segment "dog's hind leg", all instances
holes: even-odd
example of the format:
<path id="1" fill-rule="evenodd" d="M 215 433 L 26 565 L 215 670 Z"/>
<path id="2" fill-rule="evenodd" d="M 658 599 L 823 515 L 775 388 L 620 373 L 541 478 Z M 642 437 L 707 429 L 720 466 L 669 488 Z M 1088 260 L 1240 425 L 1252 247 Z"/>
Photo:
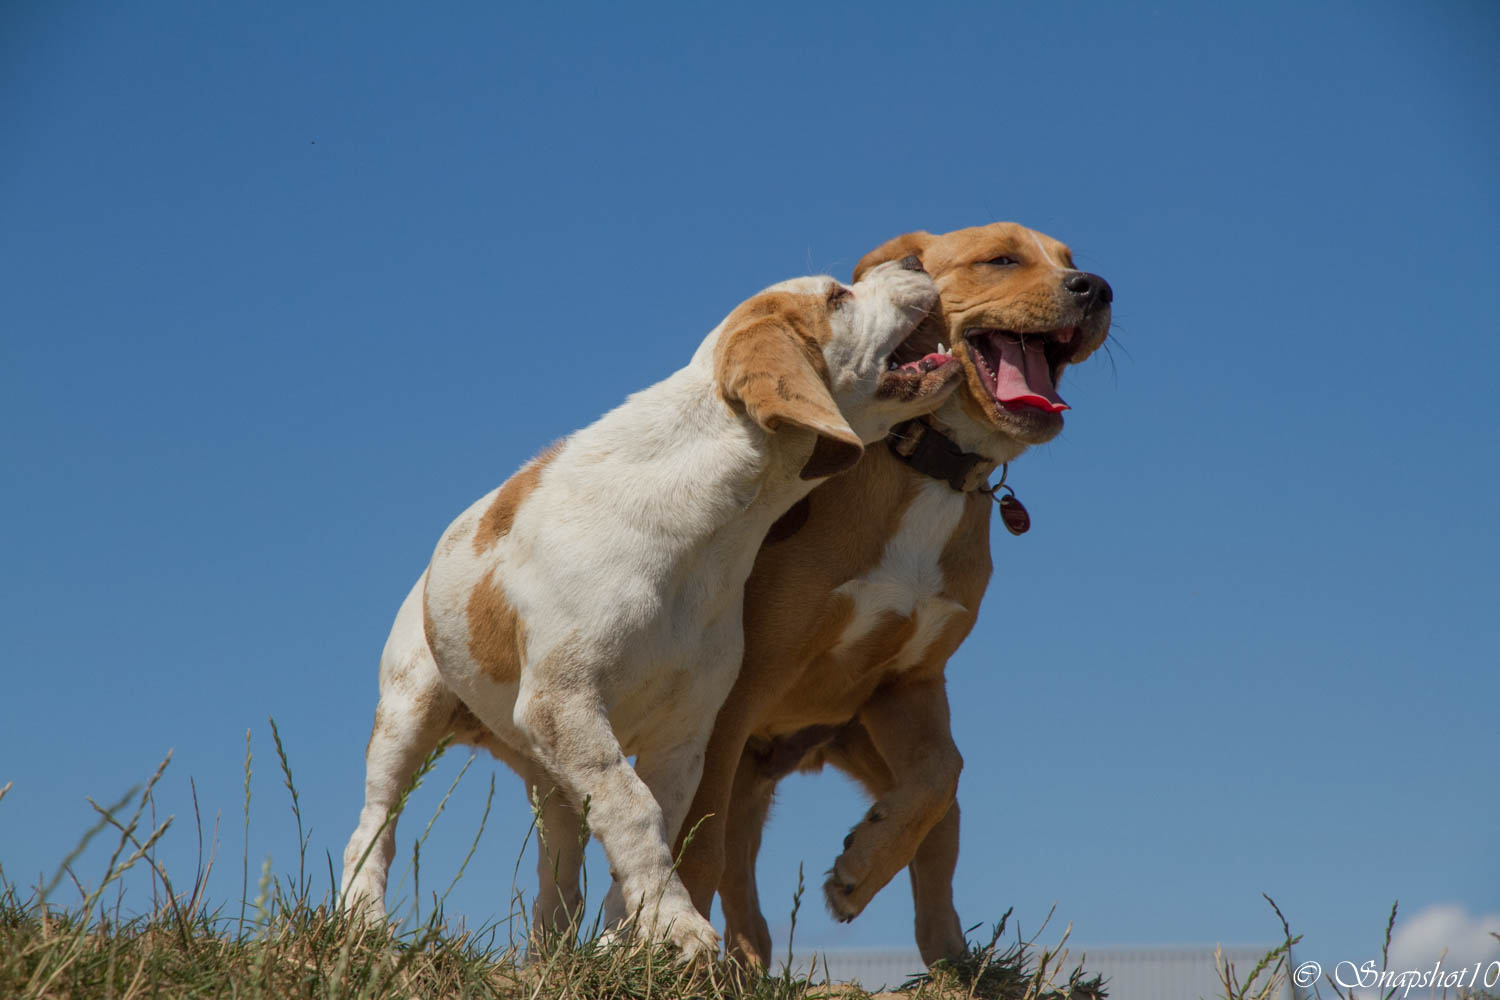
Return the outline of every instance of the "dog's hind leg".
<path id="1" fill-rule="evenodd" d="M 756 879 L 756 863 L 764 829 L 780 774 L 767 772 L 759 766 L 754 755 L 748 752 L 743 755 L 733 783 L 733 790 L 728 802 L 729 814 L 725 823 L 725 861 L 719 892 L 725 923 L 726 953 L 751 968 L 765 969 L 770 963 L 772 947 L 769 928 L 760 907 Z"/>
<path id="2" fill-rule="evenodd" d="M 419 580 L 399 611 L 381 659 L 379 700 L 366 753 L 365 799 L 357 826 L 345 850 L 341 900 L 344 910 L 372 921 L 384 918 L 386 881 L 394 853 L 396 814 L 401 798 L 423 760 L 453 728 L 462 708 L 458 698 L 445 685 L 432 658 L 422 628 L 421 594 L 424 580 Z"/>
<path id="3" fill-rule="evenodd" d="M 584 819 L 563 790 L 539 767 L 529 764 L 526 769 L 528 793 L 537 811 L 538 825 L 538 892 L 533 905 L 532 920 L 533 942 L 543 946 L 550 937 L 560 934 L 572 936 L 582 918 L 579 876 L 588 832 L 584 825 Z"/>
<path id="4" fill-rule="evenodd" d="M 960 807 L 956 800 L 942 818 L 926 835 L 908 867 L 914 903 L 916 941 L 924 963 L 930 966 L 940 959 L 958 959 L 966 953 L 967 945 L 962 925 L 953 903 L 953 883 L 959 852 Z"/>

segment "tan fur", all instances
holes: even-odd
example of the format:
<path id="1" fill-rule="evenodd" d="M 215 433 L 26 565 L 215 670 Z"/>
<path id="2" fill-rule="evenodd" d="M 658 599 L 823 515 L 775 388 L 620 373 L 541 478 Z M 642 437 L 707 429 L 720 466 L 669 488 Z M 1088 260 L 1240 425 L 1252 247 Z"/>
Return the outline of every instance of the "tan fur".
<path id="1" fill-rule="evenodd" d="M 553 458 L 561 446 L 559 442 L 548 447 L 508 479 L 497 492 L 492 503 L 481 518 L 473 537 L 473 547 L 476 554 L 484 553 L 509 531 L 518 507 L 535 488 L 545 467 Z"/>
<path id="2" fill-rule="evenodd" d="M 958 848 L 958 807 L 954 797 L 962 760 L 951 738 L 943 674 L 946 662 L 973 627 L 990 575 L 990 498 L 968 493 L 959 521 L 938 559 L 943 581 L 940 597 L 954 608 L 916 664 L 897 671 L 891 664 L 916 626 L 912 619 L 888 610 L 873 628 L 851 641 L 844 634 L 853 613 L 852 600 L 837 588 L 871 574 L 925 479 L 880 446 L 871 446 L 856 466 L 809 496 L 805 521 L 771 533 L 745 590 L 745 658 L 737 683 L 719 713 L 699 789 L 684 830 L 705 816 L 679 868 L 699 910 L 706 914 L 716 888 L 721 892 L 729 950 L 752 963 L 768 960 L 770 943 L 755 890 L 754 861 L 777 773 L 770 773 L 746 745 L 769 746 L 820 725 L 840 727 L 830 743 L 807 754 L 802 766 L 815 769 L 829 762 L 859 780 L 877 801 L 853 831 L 828 880 L 828 902 L 837 917 L 849 919 L 901 868 L 909 865 L 916 911 L 916 936 L 924 961 L 957 956 L 966 946 L 951 895 Z M 856 279 L 875 264 L 917 254 L 941 291 L 941 311 L 920 329 L 923 351 L 944 342 L 964 365 L 965 379 L 957 403 L 966 419 L 999 443 L 995 461 L 1008 461 L 1030 444 L 1049 439 L 1062 424 L 999 408 L 981 382 L 962 333 L 977 326 L 1025 332 L 1058 328 L 1074 305 L 1061 285 L 1060 270 L 1072 268 L 1072 255 L 1064 244 L 1018 225 L 1003 223 L 936 236 L 917 232 L 898 237 L 859 261 Z M 1090 332 L 1074 362 L 1096 349 L 1107 326 Z M 999 268 L 984 262 L 1013 255 L 1019 265 Z"/>
<path id="3" fill-rule="evenodd" d="M 499 684 L 518 681 L 525 652 L 524 623 L 520 621 L 491 572 L 472 590 L 467 608 L 470 653 L 488 677 Z"/>
<path id="4" fill-rule="evenodd" d="M 525 650 L 524 628 L 491 571 L 475 586 L 468 601 L 469 651 L 488 677 L 500 684 L 518 681 Z M 518 508 L 535 489 L 545 468 L 561 447 L 555 442 L 514 474 L 503 484 L 480 519 L 474 533 L 472 545 L 476 554 L 484 553 L 509 532 Z M 424 615 L 424 630 L 431 646 L 431 624 Z"/>

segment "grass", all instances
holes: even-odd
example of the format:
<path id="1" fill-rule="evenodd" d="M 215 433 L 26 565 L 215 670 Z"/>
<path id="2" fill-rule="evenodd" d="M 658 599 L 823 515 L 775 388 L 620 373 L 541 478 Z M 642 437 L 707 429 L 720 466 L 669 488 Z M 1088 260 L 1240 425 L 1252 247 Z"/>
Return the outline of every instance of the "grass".
<path id="1" fill-rule="evenodd" d="M 252 887 L 248 848 L 251 810 L 252 734 L 246 733 L 242 898 L 230 906 L 211 906 L 204 893 L 219 845 L 217 824 L 205 842 L 195 784 L 192 788 L 198 859 L 190 878 L 176 881 L 157 860 L 156 847 L 175 829 L 173 817 L 156 823 L 154 791 L 170 764 L 170 753 L 145 782 L 106 807 L 88 799 L 98 817 L 49 878 L 22 892 L 0 868 L 0 996 L 9 1000 L 117 1000 L 194 998 L 360 1000 L 459 998 L 622 1000 L 701 998 L 708 1000 L 862 1000 L 872 993 L 816 975 L 804 978 L 784 966 L 779 974 L 752 973 L 728 961 L 687 968 L 663 947 L 642 942 L 600 946 L 598 919 L 586 934 L 564 933 L 543 941 L 518 940 L 513 928 L 528 926 L 525 899 L 515 892 L 510 914 L 476 930 L 446 920 L 444 903 L 476 851 L 494 796 L 494 777 L 473 845 L 443 892 L 432 891 L 423 917 L 420 856 L 422 847 L 469 766 L 461 768 L 411 852 L 412 912 L 403 921 L 367 926 L 341 915 L 331 856 L 322 893 L 306 863 L 311 838 L 304 832 L 299 795 L 281 734 L 272 719 L 271 733 L 296 828 L 298 851 L 295 873 L 274 874 L 270 857 L 263 861 Z M 967 954 L 875 997 L 917 1000 L 1105 1000 L 1108 986 L 1068 960 L 1067 931 L 1053 948 L 1039 945 L 1040 930 L 1029 938 L 1006 937 L 1008 910 L 984 944 L 972 944 Z M 1223 1000 L 1269 1000 L 1285 994 L 1292 948 L 1300 941 L 1274 901 L 1266 897 L 1281 925 L 1282 941 L 1247 971 L 1217 957 Z M 1500 1000 L 1494 992 L 1409 988 L 1404 980 L 1358 994 L 1325 978 L 1297 985 L 1303 1000 L 1387 1000 L 1406 995 L 1473 1000 Z M 92 885 L 82 882 L 76 868 L 92 842 L 114 838 L 106 866 Z M 138 914 L 124 911 L 124 879 L 143 872 L 151 884 L 152 906 Z M 446 749 L 446 741 L 424 762 L 387 822 L 391 822 Z M 790 916 L 793 936 L 804 890 L 800 868 Z M 1397 911 L 1394 905 L 1385 926 L 1382 968 L 1386 965 Z M 0 786 L 0 806 L 11 788 Z"/>
<path id="2" fill-rule="evenodd" d="M 1007 910 L 992 930 L 990 941 L 986 945 L 971 944 L 967 953 L 956 960 L 940 960 L 928 974 L 907 981 L 901 989 L 910 991 L 932 983 L 942 995 L 1006 998 L 1033 997 L 1042 1000 L 1102 1000 L 1107 997 L 1106 987 L 1100 976 L 1087 977 L 1081 966 L 1075 965 L 1066 972 L 1068 953 L 1064 946 L 1071 928 L 1062 935 L 1062 939 L 1055 948 L 1040 947 L 1037 943 L 1051 917 L 1050 913 L 1037 932 L 1028 939 L 1002 943 L 1007 923 L 1014 910 Z"/>
<path id="3" fill-rule="evenodd" d="M 468 857 L 443 892 L 429 891 L 423 913 L 420 849 L 465 771 L 461 771 L 412 851 L 412 914 L 398 924 L 365 925 L 342 916 L 331 857 L 325 889 L 307 863 L 309 845 L 289 756 L 273 719 L 271 731 L 300 846 L 294 870 L 278 875 L 267 857 L 253 880 L 248 848 L 251 810 L 251 733 L 246 735 L 242 898 L 229 905 L 212 905 L 204 892 L 220 846 L 217 825 L 205 842 L 195 785 L 192 790 L 199 860 L 189 877 L 176 878 L 158 863 L 156 847 L 175 830 L 173 817 L 156 823 L 154 790 L 170 764 L 170 753 L 145 783 L 105 807 L 89 800 L 98 817 L 50 878 L 25 891 L 10 882 L 0 865 L 0 997 L 112 1000 L 199 998 L 382 1000 L 410 997 L 598 1000 L 701 997 L 707 1000 L 788 1000 L 871 997 L 859 987 L 793 975 L 751 973 L 728 961 L 688 968 L 661 946 L 635 941 L 603 947 L 596 941 L 597 921 L 589 934 L 562 934 L 540 943 L 517 939 L 514 928 L 528 926 L 524 897 L 515 893 L 510 914 L 475 931 L 446 919 L 444 901 L 463 874 Z M 897 994 L 916 1000 L 987 998 L 998 1000 L 1098 1000 L 1106 995 L 1101 983 L 1077 967 L 1065 972 L 1066 951 L 1038 947 L 1035 938 L 1001 945 L 1004 917 L 987 945 L 904 985 Z M 124 879 L 149 877 L 153 902 L 143 913 L 124 910 Z M 76 870 L 91 843 L 113 843 L 105 868 L 90 885 Z M 430 772 L 445 743 L 420 768 L 401 804 Z M 793 928 L 802 893 L 801 876 L 793 901 Z"/>

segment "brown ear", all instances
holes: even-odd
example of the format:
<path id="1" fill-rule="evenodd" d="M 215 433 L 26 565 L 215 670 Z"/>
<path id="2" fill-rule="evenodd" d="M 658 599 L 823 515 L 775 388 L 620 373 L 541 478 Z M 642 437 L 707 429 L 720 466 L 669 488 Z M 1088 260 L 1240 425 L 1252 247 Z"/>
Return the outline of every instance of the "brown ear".
<path id="1" fill-rule="evenodd" d="M 741 406 L 763 428 L 773 433 L 785 423 L 816 432 L 818 441 L 799 475 L 805 480 L 833 475 L 854 465 L 863 454 L 863 445 L 843 417 L 830 393 L 827 367 L 820 345 L 827 335 L 827 321 L 820 296 L 776 292 L 760 294 L 740 306 L 728 319 L 715 350 L 715 375 L 720 393 L 732 406 Z"/>
<path id="2" fill-rule="evenodd" d="M 869 269 L 884 262 L 901 259 L 909 255 L 915 255 L 920 259 L 933 237 L 925 231 L 917 231 L 899 236 L 868 253 L 859 261 L 854 270 L 852 280 L 858 282 Z"/>

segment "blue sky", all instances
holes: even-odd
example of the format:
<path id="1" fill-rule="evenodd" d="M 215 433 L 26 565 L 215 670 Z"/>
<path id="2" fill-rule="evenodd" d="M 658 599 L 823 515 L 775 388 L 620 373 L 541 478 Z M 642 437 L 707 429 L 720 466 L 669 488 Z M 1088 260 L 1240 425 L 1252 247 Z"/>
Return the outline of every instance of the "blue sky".
<path id="1" fill-rule="evenodd" d="M 225 826 L 215 892 L 238 898 L 244 730 L 255 730 L 251 864 L 295 868 L 295 835 L 264 720 L 274 713 L 291 754 L 315 861 L 340 851 L 357 815 L 379 649 L 396 608 L 449 519 L 540 447 L 677 367 L 721 315 L 765 284 L 802 272 L 848 273 L 861 254 L 895 234 L 1015 219 L 1059 238 L 1116 289 L 1115 341 L 1067 379 L 1068 430 L 1010 470 L 1035 525 L 1021 540 L 994 529 L 995 574 L 978 627 L 949 667 L 956 736 L 967 760 L 958 905 L 966 923 L 992 922 L 1010 905 L 1028 929 L 1055 903 L 1077 940 L 1101 944 L 1265 941 L 1279 929 L 1259 893 L 1273 894 L 1323 963 L 1375 954 L 1389 902 L 1500 912 L 1500 675 L 1496 269 L 1500 17 L 1489 3 L 1186 4 L 613 6 L 62 4 L 11 3 L 0 17 L 0 391 L 6 684 L 0 704 L 0 865 L 18 883 L 49 873 L 93 817 L 83 796 L 110 801 L 174 748 L 158 811 L 190 815 L 188 776 Z M 487 771 L 498 768 L 497 812 L 449 908 L 476 923 L 504 911 L 527 818 L 518 780 L 485 760 L 465 780 L 423 853 L 424 886 L 451 877 L 477 826 Z M 863 805 L 845 780 L 832 773 L 786 783 L 763 850 L 761 894 L 780 937 L 801 861 L 815 886 Z M 833 925 L 811 897 L 798 918 L 802 946 L 911 945 L 909 895 L 901 878 L 852 926 Z M 405 852 L 460 765 L 454 753 L 416 798 L 399 838 Z M 162 847 L 168 867 L 191 866 L 196 840 L 180 829 Z"/>

